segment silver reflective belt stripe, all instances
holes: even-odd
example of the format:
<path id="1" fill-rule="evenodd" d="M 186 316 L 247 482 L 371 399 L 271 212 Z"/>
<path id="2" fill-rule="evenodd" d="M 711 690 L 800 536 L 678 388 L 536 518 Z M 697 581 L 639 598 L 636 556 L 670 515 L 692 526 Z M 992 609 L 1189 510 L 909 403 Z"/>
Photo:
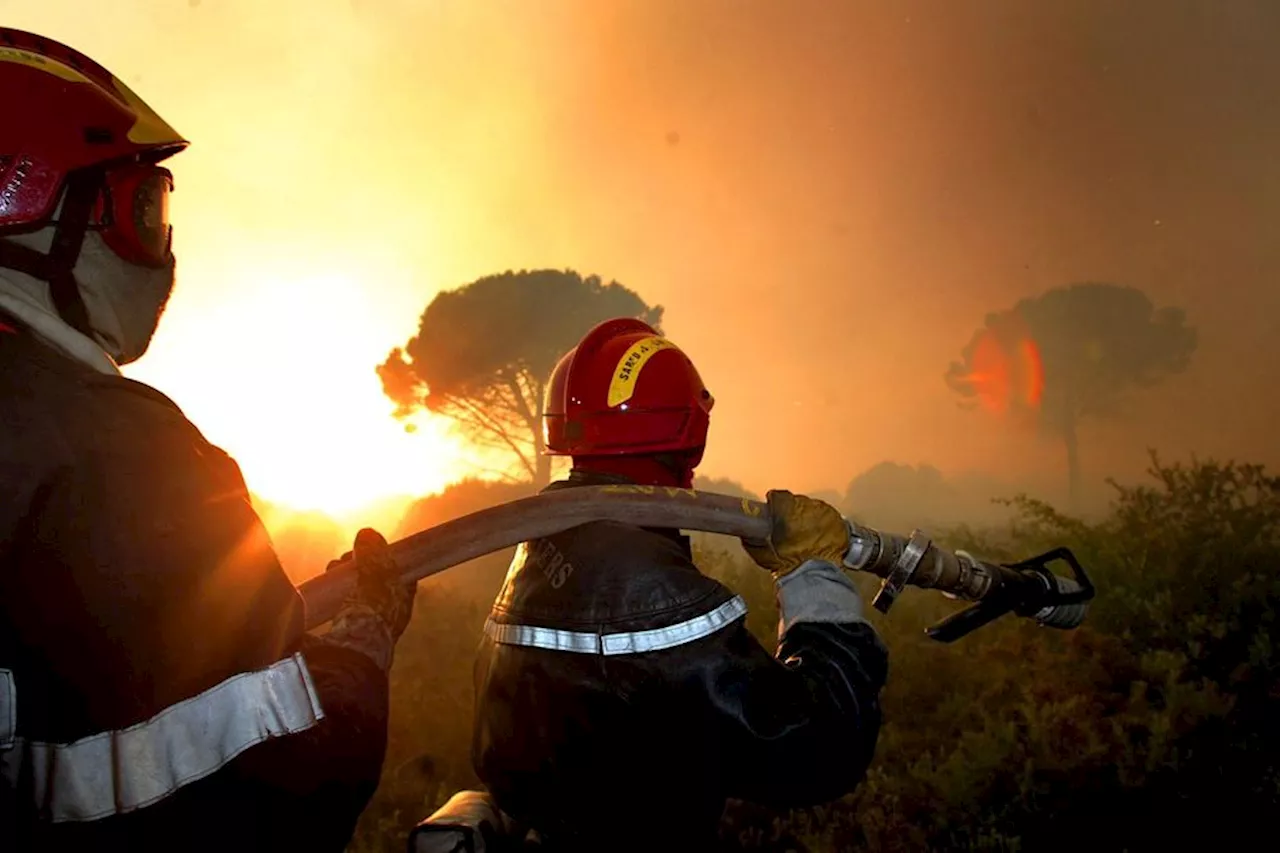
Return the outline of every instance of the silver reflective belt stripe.
<path id="1" fill-rule="evenodd" d="M 496 642 L 502 644 L 590 654 L 614 655 L 637 654 L 672 648 L 706 637 L 747 614 L 746 602 L 738 595 L 708 612 L 669 626 L 641 631 L 606 634 L 577 632 L 533 626 L 496 623 L 491 617 L 486 623 L 484 632 Z"/>
<path id="2" fill-rule="evenodd" d="M 188 784 L 212 774 L 251 747 L 268 739 L 307 730 L 324 717 L 309 671 L 300 653 L 259 671 L 236 675 L 200 694 L 166 708 L 151 719 L 125 729 L 108 731 L 66 744 L 33 742 L 19 738 L 3 762 L 4 774 L 15 784 L 24 763 L 31 767 L 35 805 L 44 818 L 56 822 L 86 821 L 132 811 L 153 804 Z"/>

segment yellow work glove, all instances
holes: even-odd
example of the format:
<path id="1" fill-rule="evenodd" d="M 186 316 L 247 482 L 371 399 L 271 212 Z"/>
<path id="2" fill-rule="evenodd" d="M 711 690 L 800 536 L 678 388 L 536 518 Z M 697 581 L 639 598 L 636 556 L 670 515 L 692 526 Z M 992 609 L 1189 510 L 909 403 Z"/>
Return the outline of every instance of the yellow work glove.
<path id="1" fill-rule="evenodd" d="M 382 620 L 395 642 L 403 634 L 411 618 L 416 594 L 416 584 L 406 583 L 400 580 L 398 567 L 391 555 L 386 538 L 373 529 L 365 528 L 357 533 L 352 551 L 343 556 L 343 561 L 354 558 L 357 572 L 357 583 L 343 604 L 350 608 L 366 607 Z M 339 563 L 330 563 L 330 569 Z"/>
<path id="2" fill-rule="evenodd" d="M 756 563 L 773 574 L 775 578 L 781 578 L 810 559 L 823 559 L 840 566 L 850 547 L 850 534 L 845 520 L 835 508 L 823 501 L 781 490 L 770 490 L 766 497 L 772 520 L 772 528 L 768 541 L 762 543 L 743 540 L 743 547 Z"/>
<path id="3" fill-rule="evenodd" d="M 331 562 L 325 571 L 332 570 L 349 560 L 354 560 L 358 579 L 335 616 L 331 630 L 324 636 L 326 641 L 364 654 L 385 672 L 390 670 L 395 645 L 411 620 L 417 584 L 402 581 L 385 537 L 368 527 L 357 534 L 352 550 L 340 560 Z"/>

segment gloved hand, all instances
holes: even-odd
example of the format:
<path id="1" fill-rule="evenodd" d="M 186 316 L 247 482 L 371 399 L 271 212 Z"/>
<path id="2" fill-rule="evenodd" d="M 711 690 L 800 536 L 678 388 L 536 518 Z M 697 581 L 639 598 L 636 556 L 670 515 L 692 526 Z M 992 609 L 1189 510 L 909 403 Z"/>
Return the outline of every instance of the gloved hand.
<path id="1" fill-rule="evenodd" d="M 376 661 L 384 670 L 389 668 L 393 648 L 410 621 L 416 594 L 416 584 L 406 584 L 399 579 L 399 571 L 388 550 L 388 544 L 382 535 L 366 527 L 357 533 L 352 551 L 328 565 L 326 572 L 348 560 L 354 560 L 358 580 L 335 618 L 327 639 L 360 651 Z"/>
<path id="2" fill-rule="evenodd" d="M 399 580 L 399 570 L 389 552 L 387 540 L 374 529 L 364 528 L 357 533 L 352 551 L 344 555 L 344 560 L 354 558 L 358 579 L 356 586 L 347 602 L 369 606 L 386 624 L 394 640 L 398 640 L 411 620 L 417 584 L 406 584 Z"/>
<path id="3" fill-rule="evenodd" d="M 850 535 L 848 525 L 837 509 L 822 501 L 782 490 L 770 490 L 766 496 L 772 519 L 772 528 L 768 541 L 761 543 L 742 540 L 744 548 L 756 563 L 778 578 L 785 576 L 807 561 L 813 559 L 825 560 L 840 566 L 850 547 Z"/>

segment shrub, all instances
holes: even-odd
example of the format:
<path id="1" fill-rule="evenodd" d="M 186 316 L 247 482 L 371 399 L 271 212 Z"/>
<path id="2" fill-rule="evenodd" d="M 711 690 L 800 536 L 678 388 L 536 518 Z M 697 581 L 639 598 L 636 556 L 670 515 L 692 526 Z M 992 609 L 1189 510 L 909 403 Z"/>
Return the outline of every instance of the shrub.
<path id="1" fill-rule="evenodd" d="M 840 801 L 782 815 L 744 803 L 729 803 L 723 824 L 722 849 L 763 851 L 1056 850 L 1138 851 L 1225 843 L 1269 831 L 1270 816 L 1279 804 L 1280 654 L 1275 612 L 1280 599 L 1280 481 L 1259 466 L 1210 462 L 1164 465 L 1153 455 L 1150 483 L 1115 487 L 1112 512 L 1099 522 L 1084 522 L 1024 496 L 1008 502 L 1015 519 L 1001 531 L 956 528 L 939 540 L 997 560 L 1020 558 L 1063 544 L 1072 548 L 1091 572 L 1100 590 L 1084 627 L 1060 633 L 1009 616 L 949 646 L 926 639 L 922 629 L 957 606 L 932 592 L 908 590 L 887 617 L 867 610 L 891 649 L 889 681 L 883 696 L 885 723 L 872 767 L 860 788 Z M 427 581 L 394 667 L 391 743 L 382 787 L 363 818 L 352 851 L 400 851 L 408 828 L 459 789 L 477 785 L 468 760 L 472 706 L 471 663 L 481 624 L 501 576 L 504 554 L 478 561 L 473 583 Z M 770 580 L 735 548 L 700 538 L 696 556 L 702 569 L 742 593 L 750 607 L 748 626 L 770 649 L 776 637 L 776 612 Z M 869 602 L 878 581 L 865 576 L 857 580 Z"/>

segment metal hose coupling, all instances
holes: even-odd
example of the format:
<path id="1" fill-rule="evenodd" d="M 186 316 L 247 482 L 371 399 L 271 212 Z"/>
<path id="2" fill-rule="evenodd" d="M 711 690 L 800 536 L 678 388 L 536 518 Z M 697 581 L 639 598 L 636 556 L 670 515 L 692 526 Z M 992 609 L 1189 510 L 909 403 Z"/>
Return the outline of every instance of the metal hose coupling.
<path id="1" fill-rule="evenodd" d="M 1085 571 L 1067 548 L 1057 549 L 1022 562 L 1004 565 L 980 559 L 963 550 L 949 551 L 938 546 L 922 531 L 916 530 L 906 538 L 864 527 L 846 519 L 851 542 L 843 561 L 845 568 L 876 574 L 884 580 L 872 604 L 878 612 L 887 613 L 907 585 L 939 590 L 948 597 L 978 603 L 951 615 L 926 631 L 930 637 L 948 643 L 1009 612 L 1028 618 L 1045 628 L 1072 629 L 1083 623 L 1095 590 Z M 1050 562 L 1064 560 L 1072 569 L 1073 577 L 1059 576 L 1049 569 Z"/>

